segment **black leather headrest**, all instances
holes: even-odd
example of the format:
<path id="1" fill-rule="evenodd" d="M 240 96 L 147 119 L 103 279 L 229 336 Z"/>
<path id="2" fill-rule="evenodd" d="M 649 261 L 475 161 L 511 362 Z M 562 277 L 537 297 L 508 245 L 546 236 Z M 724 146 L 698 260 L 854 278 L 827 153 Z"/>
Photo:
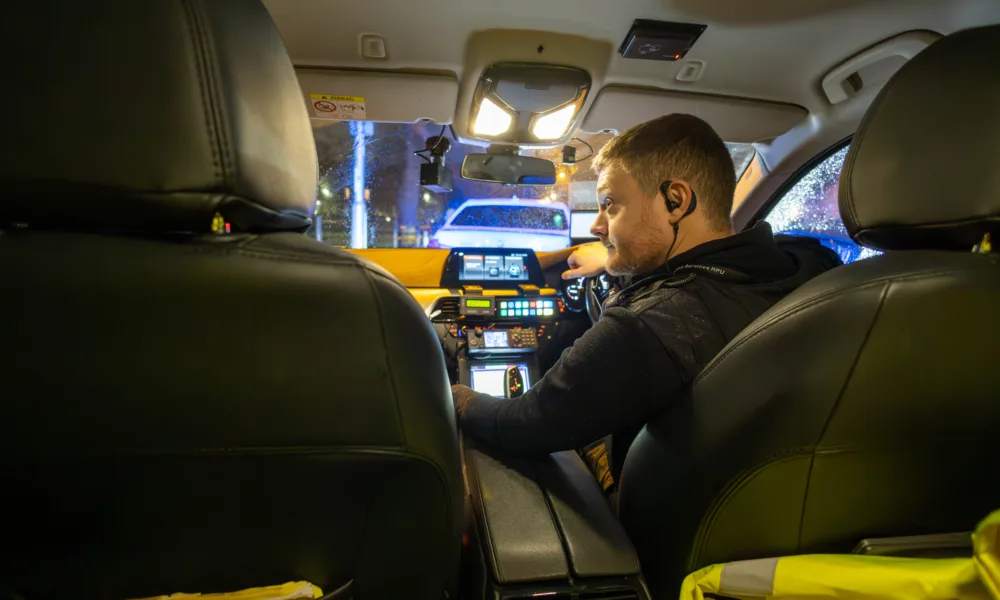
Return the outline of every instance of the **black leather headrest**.
<path id="1" fill-rule="evenodd" d="M 848 231 L 856 242 L 879 249 L 931 248 L 969 250 L 988 232 L 1000 232 L 1000 25 L 967 30 L 942 38 L 904 65 L 877 96 L 858 129 L 841 174 L 839 192 L 840 213 Z"/>
<path id="2" fill-rule="evenodd" d="M 4 119 L 0 168 L 0 227 L 13 224 L 93 230 L 156 231 L 209 231 L 216 212 L 241 231 L 304 230 L 314 210 L 317 162 L 311 128 L 295 74 L 280 35 L 260 0 L 40 0 L 5 5 L 0 16 L 0 43 L 4 48 Z"/>

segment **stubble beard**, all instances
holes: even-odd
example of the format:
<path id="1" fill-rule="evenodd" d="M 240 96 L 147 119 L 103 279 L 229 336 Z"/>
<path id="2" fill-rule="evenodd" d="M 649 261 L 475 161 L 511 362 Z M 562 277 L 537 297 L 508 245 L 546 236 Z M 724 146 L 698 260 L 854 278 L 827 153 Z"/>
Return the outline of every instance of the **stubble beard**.
<path id="1" fill-rule="evenodd" d="M 609 249 L 609 255 L 605 269 L 611 276 L 632 276 L 644 274 L 660 266 L 661 260 L 660 252 L 662 244 L 657 238 L 657 232 L 647 229 L 640 232 L 635 241 L 630 243 L 624 248 L 616 244 L 613 249 Z"/>

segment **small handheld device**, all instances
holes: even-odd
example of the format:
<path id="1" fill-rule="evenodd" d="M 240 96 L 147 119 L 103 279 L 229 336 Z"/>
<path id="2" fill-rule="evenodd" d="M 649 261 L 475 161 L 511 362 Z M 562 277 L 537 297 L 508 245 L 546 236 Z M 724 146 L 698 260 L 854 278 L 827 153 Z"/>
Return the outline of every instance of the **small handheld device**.
<path id="1" fill-rule="evenodd" d="M 522 396 L 525 390 L 525 384 L 524 379 L 521 375 L 520 370 L 517 366 L 512 365 L 507 367 L 505 374 L 505 397 L 509 399 Z"/>

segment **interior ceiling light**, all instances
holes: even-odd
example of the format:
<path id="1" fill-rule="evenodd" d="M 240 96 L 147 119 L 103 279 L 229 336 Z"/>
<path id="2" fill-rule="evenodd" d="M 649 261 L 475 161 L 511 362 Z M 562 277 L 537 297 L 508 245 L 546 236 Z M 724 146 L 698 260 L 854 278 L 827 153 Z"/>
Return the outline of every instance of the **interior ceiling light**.
<path id="1" fill-rule="evenodd" d="M 475 121 L 473 127 L 473 133 L 477 135 L 492 136 L 496 136 L 504 133 L 509 130 L 513 120 L 512 116 L 488 98 L 483 98 Z"/>
<path id="2" fill-rule="evenodd" d="M 536 118 L 532 127 L 532 134 L 540 140 L 555 140 L 561 138 L 567 130 L 572 121 L 576 111 L 576 105 L 571 104 L 550 113 Z"/>
<path id="3" fill-rule="evenodd" d="M 587 71 L 574 67 L 533 63 L 498 63 L 484 69 L 473 93 L 468 134 L 486 141 L 522 145 L 544 142 L 556 142 L 570 135 L 574 122 L 580 114 L 591 86 L 591 78 Z"/>

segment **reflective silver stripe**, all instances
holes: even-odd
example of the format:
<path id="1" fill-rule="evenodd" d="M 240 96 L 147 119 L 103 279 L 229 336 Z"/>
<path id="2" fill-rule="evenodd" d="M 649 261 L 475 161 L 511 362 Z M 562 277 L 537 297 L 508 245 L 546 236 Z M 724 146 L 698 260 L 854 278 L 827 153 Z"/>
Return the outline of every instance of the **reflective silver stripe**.
<path id="1" fill-rule="evenodd" d="M 730 562 L 724 565 L 721 572 L 719 594 L 766 596 L 773 595 L 776 568 L 778 563 L 778 558 L 762 559 Z"/>

